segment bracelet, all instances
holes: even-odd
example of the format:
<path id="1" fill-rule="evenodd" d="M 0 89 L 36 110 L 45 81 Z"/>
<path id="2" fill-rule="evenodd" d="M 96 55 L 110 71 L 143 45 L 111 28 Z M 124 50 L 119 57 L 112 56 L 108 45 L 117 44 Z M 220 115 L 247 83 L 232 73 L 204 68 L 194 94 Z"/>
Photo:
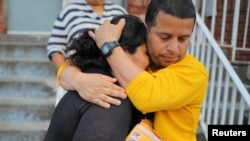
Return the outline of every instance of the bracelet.
<path id="1" fill-rule="evenodd" d="M 71 64 L 69 63 L 71 62 L 67 61 L 65 62 L 61 65 L 60 66 L 58 69 L 57 74 L 57 79 L 59 82 L 59 78 L 61 74 L 63 69 L 67 66 Z"/>

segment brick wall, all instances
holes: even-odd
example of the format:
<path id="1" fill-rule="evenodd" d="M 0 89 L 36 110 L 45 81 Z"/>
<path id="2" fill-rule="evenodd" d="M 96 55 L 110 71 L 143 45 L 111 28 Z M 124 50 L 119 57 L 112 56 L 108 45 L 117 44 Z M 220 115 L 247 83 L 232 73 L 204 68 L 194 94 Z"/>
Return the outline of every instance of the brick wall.
<path id="1" fill-rule="evenodd" d="M 233 18 L 234 14 L 235 0 L 229 0 L 227 6 L 227 13 L 226 22 L 225 33 L 225 38 L 224 43 L 227 44 L 231 43 L 232 37 Z M 241 1 L 240 10 L 239 22 L 238 29 L 237 42 L 237 46 L 239 47 L 243 46 L 243 39 L 245 31 L 245 26 L 247 9 L 247 5 L 248 5 L 247 1 Z M 215 39 L 218 41 L 220 41 L 221 32 L 222 18 L 223 9 L 224 1 L 220 0 L 218 1 L 217 2 L 217 12 L 215 30 Z M 236 56 L 235 61 L 250 61 L 250 51 L 242 51 L 238 50 L 237 52 L 236 50 Z M 232 48 L 229 48 L 225 46 L 221 46 L 229 60 L 233 59 L 231 57 Z M 246 43 L 246 47 L 249 48 L 250 48 L 250 24 L 248 24 L 248 32 L 247 30 L 248 35 Z"/>
<path id="2" fill-rule="evenodd" d="M 3 0 L 0 0 L 0 34 L 6 33 L 6 19 L 4 13 L 4 9 L 2 8 L 4 8 L 3 4 Z"/>
<path id="3" fill-rule="evenodd" d="M 3 12 L 3 0 L 0 0 L 0 34 L 5 33 L 5 26 L 6 28 L 5 24 L 5 20 Z"/>

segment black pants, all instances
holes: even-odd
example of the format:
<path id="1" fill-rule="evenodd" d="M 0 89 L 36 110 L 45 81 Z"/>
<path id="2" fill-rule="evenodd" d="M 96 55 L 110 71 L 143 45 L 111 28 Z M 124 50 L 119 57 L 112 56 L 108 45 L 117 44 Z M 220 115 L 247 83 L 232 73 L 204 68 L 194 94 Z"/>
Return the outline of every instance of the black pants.
<path id="1" fill-rule="evenodd" d="M 127 135 L 130 130 L 140 119 L 140 113 L 136 110 L 128 99 L 121 100 L 122 102 L 121 106 L 116 106 L 112 105 L 110 109 L 106 109 L 91 103 L 87 102 L 81 98 L 77 92 L 73 91 L 69 91 L 62 99 L 58 104 L 54 111 L 53 116 L 45 137 L 44 141 L 106 141 L 124 141 Z"/>

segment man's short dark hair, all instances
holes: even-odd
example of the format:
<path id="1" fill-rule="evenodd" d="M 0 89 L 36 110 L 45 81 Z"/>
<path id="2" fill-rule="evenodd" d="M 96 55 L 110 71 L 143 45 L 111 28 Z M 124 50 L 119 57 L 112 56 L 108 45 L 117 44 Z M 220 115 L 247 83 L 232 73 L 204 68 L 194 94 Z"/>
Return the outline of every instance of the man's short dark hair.
<path id="1" fill-rule="evenodd" d="M 196 20 L 196 11 L 193 3 L 192 0 L 151 0 L 146 13 L 145 21 L 148 27 L 149 28 L 150 28 L 156 24 L 156 18 L 159 12 L 163 12 L 166 14 L 167 14 L 180 18 L 194 18 L 194 24 Z"/>

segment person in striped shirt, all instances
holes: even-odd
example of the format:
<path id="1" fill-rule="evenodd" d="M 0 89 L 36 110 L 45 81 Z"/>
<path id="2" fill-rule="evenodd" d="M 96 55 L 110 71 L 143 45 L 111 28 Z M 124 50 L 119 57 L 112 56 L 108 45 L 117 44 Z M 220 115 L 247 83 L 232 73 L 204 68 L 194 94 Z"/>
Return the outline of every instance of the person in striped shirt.
<path id="1" fill-rule="evenodd" d="M 65 57 L 66 52 L 65 51 L 69 45 L 71 40 L 79 34 L 83 28 L 95 28 L 102 24 L 106 18 L 110 20 L 114 17 L 120 15 L 127 14 L 127 10 L 120 5 L 104 0 L 83 0 L 79 1 L 70 3 L 64 7 L 56 19 L 54 23 L 48 43 L 47 48 L 47 52 L 48 58 L 52 61 L 56 68 L 65 62 L 66 56 Z"/>
<path id="2" fill-rule="evenodd" d="M 127 11 L 122 6 L 113 3 L 106 0 L 81 0 L 83 1 L 72 2 L 66 5 L 62 10 L 56 19 L 54 23 L 48 43 L 47 48 L 47 53 L 48 57 L 55 67 L 57 69 L 64 63 L 67 58 L 66 54 L 66 50 L 70 43 L 73 38 L 77 37 L 83 28 L 95 28 L 99 26 L 103 23 L 106 18 L 110 20 L 115 16 L 127 14 Z M 59 102 L 62 97 L 66 92 L 60 85 L 57 80 L 54 87 L 56 93 L 56 97 L 55 106 Z"/>

